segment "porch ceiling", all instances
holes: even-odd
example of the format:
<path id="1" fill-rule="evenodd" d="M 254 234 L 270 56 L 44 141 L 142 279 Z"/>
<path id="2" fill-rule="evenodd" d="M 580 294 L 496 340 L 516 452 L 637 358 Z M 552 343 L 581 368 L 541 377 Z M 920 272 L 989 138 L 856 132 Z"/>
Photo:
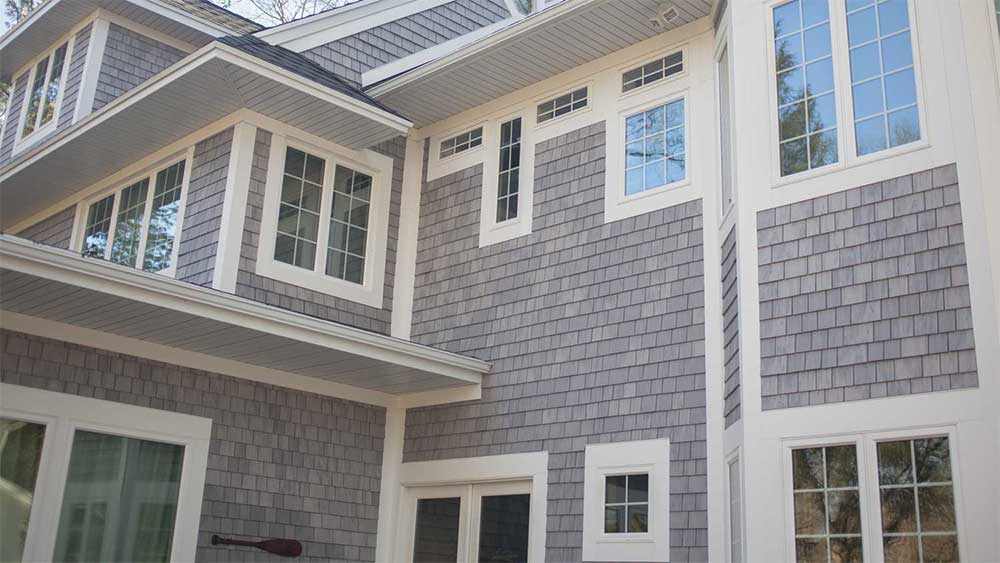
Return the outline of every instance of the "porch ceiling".
<path id="1" fill-rule="evenodd" d="M 179 355 L 190 354 L 237 362 L 248 370 L 260 368 L 322 380 L 386 396 L 478 385 L 490 366 L 486 362 L 295 313 L 186 283 L 37 244 L 9 235 L 0 235 L 0 308 L 6 328 L 18 329 L 11 319 L 19 317 L 49 321 L 74 330 L 83 329 L 165 347 L 174 353 L 159 359 L 169 363 Z"/>
<path id="2" fill-rule="evenodd" d="M 709 15 L 716 0 L 568 0 L 527 17 L 485 39 L 418 68 L 370 87 L 366 91 L 412 120 L 416 127 L 423 127 L 634 44 Z M 666 25 L 654 26 L 652 21 L 671 6 L 676 8 L 678 17 Z"/>
<path id="3" fill-rule="evenodd" d="M 210 45 L 50 139 L 19 155 L 7 166 L 0 170 L 0 225 L 8 226 L 43 209 L 238 110 L 245 108 L 354 149 L 365 148 L 405 133 L 410 125 L 408 121 L 370 104 L 261 60 L 238 49 L 217 42 Z"/>

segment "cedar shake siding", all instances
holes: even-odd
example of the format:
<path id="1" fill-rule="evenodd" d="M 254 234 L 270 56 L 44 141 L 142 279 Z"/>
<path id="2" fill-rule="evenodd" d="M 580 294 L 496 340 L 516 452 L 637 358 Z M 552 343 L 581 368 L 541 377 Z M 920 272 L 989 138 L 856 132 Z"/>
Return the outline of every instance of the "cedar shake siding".
<path id="1" fill-rule="evenodd" d="M 584 452 L 586 444 L 657 438 L 670 438 L 670 528 L 671 562 L 707 560 L 706 405 L 705 386 L 702 203 L 698 200 L 607 224 L 604 220 L 605 124 L 601 122 L 535 145 L 533 233 L 480 249 L 478 245 L 482 168 L 481 164 L 424 184 L 421 202 L 413 328 L 414 341 L 492 362 L 493 372 L 484 378 L 481 401 L 407 410 L 404 447 L 404 462 L 539 451 L 549 452 L 546 559 L 550 561 L 581 561 L 582 555 Z"/>
<path id="2" fill-rule="evenodd" d="M 69 250 L 75 214 L 76 206 L 72 205 L 61 211 L 18 233 L 16 235 L 35 242 Z"/>
<path id="3" fill-rule="evenodd" d="M 727 428 L 741 418 L 741 389 L 739 325 L 739 289 L 736 236 L 736 227 L 733 225 L 725 239 L 722 246 L 722 290 L 723 312 L 723 353 L 725 374 L 724 379 L 724 410 L 725 424 Z"/>
<path id="4" fill-rule="evenodd" d="M 963 229 L 956 167 L 951 165 L 764 211 L 758 213 L 759 276 L 762 408 L 773 409 L 974 387 L 978 387 L 978 380 Z"/>
<path id="5" fill-rule="evenodd" d="M 96 91 L 93 110 L 98 110 L 118 97 L 136 87 L 186 56 L 184 52 L 113 23 L 110 26 Z"/>

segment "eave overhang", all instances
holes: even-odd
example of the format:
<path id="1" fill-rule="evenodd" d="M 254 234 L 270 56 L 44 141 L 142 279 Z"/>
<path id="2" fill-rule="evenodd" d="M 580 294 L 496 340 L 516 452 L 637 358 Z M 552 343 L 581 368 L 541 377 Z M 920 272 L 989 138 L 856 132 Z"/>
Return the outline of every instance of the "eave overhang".
<path id="1" fill-rule="evenodd" d="M 484 39 L 415 69 L 367 88 L 366 92 L 410 118 L 418 128 L 437 122 L 619 50 L 710 15 L 715 0 L 566 0 L 562 3 L 530 15 Z M 668 22 L 653 23 L 671 4 L 677 11 L 676 18 Z"/>
<path id="2" fill-rule="evenodd" d="M 0 235 L 0 326 L 16 331 L 22 326 L 45 326 L 55 333 L 104 335 L 109 342 L 132 342 L 131 347 L 159 351 L 157 360 L 210 370 L 220 362 L 239 376 L 266 381 L 273 372 L 273 384 L 284 385 L 290 377 L 300 389 L 302 380 L 324 382 L 345 396 L 367 403 L 389 406 L 406 397 L 424 396 L 443 390 L 464 390 L 463 398 L 477 397 L 482 377 L 491 367 L 483 361 L 261 304 L 247 299 L 35 243 L 8 235 Z"/>
<path id="3" fill-rule="evenodd" d="M 319 83 L 216 40 L 69 128 L 18 155 L 0 171 L 0 225 L 7 227 L 140 160 L 144 157 L 239 110 L 246 109 L 353 149 L 362 149 L 407 133 L 411 124 L 408 120 L 363 100 Z"/>

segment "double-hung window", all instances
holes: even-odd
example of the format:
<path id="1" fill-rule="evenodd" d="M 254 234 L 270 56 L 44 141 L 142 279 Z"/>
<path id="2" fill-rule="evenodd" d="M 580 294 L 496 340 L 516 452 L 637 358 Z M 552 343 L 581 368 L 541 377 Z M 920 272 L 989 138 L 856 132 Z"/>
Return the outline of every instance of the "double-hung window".
<path id="1" fill-rule="evenodd" d="M 29 77 L 29 87 L 21 134 L 22 139 L 40 130 L 48 130 L 50 124 L 54 125 L 61 92 L 63 88 L 69 46 L 69 42 L 65 42 L 46 55 L 35 64 Z"/>
<path id="2" fill-rule="evenodd" d="M 174 271 L 182 211 L 182 199 L 189 173 L 187 160 L 183 159 L 158 169 L 89 204 L 85 210 L 81 251 L 84 255 L 104 258 L 116 263 L 149 271 L 170 274 Z"/>

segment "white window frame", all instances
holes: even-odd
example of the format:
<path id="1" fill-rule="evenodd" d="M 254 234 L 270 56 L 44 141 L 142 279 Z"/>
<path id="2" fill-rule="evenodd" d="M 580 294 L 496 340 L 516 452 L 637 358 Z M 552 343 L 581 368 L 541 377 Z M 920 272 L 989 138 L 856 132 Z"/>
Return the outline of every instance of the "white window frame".
<path id="1" fill-rule="evenodd" d="M 521 110 L 490 120 L 484 130 L 484 158 L 481 165 L 483 170 L 479 244 L 480 248 L 526 235 L 532 233 L 535 153 L 534 118 L 528 111 Z M 500 136 L 502 124 L 521 118 L 521 126 L 518 209 L 517 217 L 498 223 L 496 217 L 499 182 Z"/>
<path id="2" fill-rule="evenodd" d="M 917 106 L 921 136 L 917 141 L 858 156 L 856 144 L 853 104 L 853 90 L 850 77 L 850 67 L 846 7 L 843 0 L 828 0 L 830 18 L 831 44 L 834 72 L 834 91 L 837 122 L 837 132 L 838 162 L 781 177 L 777 104 L 775 50 L 773 10 L 793 0 L 770 0 L 765 5 L 769 118 L 770 122 L 769 149 L 772 187 L 778 188 L 808 179 L 835 173 L 843 170 L 921 150 L 930 147 L 928 124 L 926 113 L 927 98 L 923 77 L 920 45 L 921 34 L 917 24 L 917 7 L 912 0 L 906 0 L 909 20 Z"/>
<path id="3" fill-rule="evenodd" d="M 551 124 L 568 118 L 571 116 L 578 116 L 586 112 L 591 111 L 594 105 L 594 90 L 592 81 L 591 81 L 565 89 L 554 95 L 548 95 L 534 102 L 535 114 L 536 128 L 543 128 Z M 570 107 L 570 111 L 561 115 L 552 117 L 544 121 L 538 122 L 538 109 L 543 103 L 553 102 L 560 97 L 570 95 L 584 88 L 586 91 L 585 99 L 587 103 L 584 107 L 574 110 L 571 102 Z"/>
<path id="4" fill-rule="evenodd" d="M 383 302 L 393 161 L 390 157 L 369 150 L 353 151 L 302 131 L 289 129 L 274 131 L 272 135 L 255 273 L 262 276 L 329 295 L 381 309 Z M 314 268 L 309 270 L 279 261 L 274 258 L 274 251 L 285 157 L 288 146 L 325 159 L 325 176 L 320 211 L 320 219 Z M 333 193 L 332 181 L 338 165 L 369 175 L 372 181 L 363 283 L 359 284 L 325 274 L 330 215 Z"/>
<path id="5" fill-rule="evenodd" d="M 137 249 L 136 263 L 133 268 L 144 271 L 143 264 L 148 236 L 150 218 L 155 191 L 156 176 L 161 171 L 182 162 L 186 162 L 181 187 L 176 227 L 170 264 L 168 268 L 153 273 L 170 277 L 176 276 L 178 258 L 194 157 L 194 145 L 183 152 L 167 158 L 120 182 L 116 182 L 112 188 L 102 190 L 97 195 L 91 196 L 77 204 L 75 219 L 73 250 L 83 253 L 86 243 L 85 237 L 86 223 L 91 205 L 112 195 L 114 197 L 107 245 L 101 258 L 109 260 L 114 238 L 121 196 L 123 190 L 144 179 L 149 181 L 143 215 L 143 222 L 139 245 Z"/>
<path id="6" fill-rule="evenodd" d="M 42 424 L 46 429 L 28 527 L 23 557 L 23 561 L 49 561 L 53 559 L 74 433 L 77 429 L 132 438 L 182 445 L 184 450 L 170 561 L 193 561 L 195 556 L 212 425 L 211 419 L 9 384 L 0 383 L 0 416 Z"/>
<path id="7" fill-rule="evenodd" d="M 664 439 L 587 445 L 585 451 L 583 535 L 583 559 L 589 561 L 668 561 L 670 552 L 669 539 L 669 498 L 670 460 L 669 441 Z M 649 477 L 648 504 L 648 531 L 644 533 L 604 533 L 605 479 L 609 476 L 635 473 L 647 473 Z"/>
<path id="8" fill-rule="evenodd" d="M 33 60 L 26 68 L 30 68 L 27 79 L 25 94 L 19 111 L 13 150 L 13 154 L 20 152 L 56 130 L 61 113 L 71 63 L 78 29 L 74 28 L 72 32 L 63 36 Z M 28 134 L 24 134 L 24 127 L 30 102 L 33 84 L 38 70 L 37 66 L 40 61 L 48 57 L 48 65 L 46 69 L 46 77 L 51 70 L 55 52 L 65 44 L 67 48 L 60 77 L 60 84 L 57 98 L 54 103 L 53 116 L 49 122 L 39 127 L 36 122 L 36 128 Z M 44 106 L 45 92 L 43 91 L 38 114 L 36 119 L 40 120 Z M 13 83 L 11 93 L 13 95 Z"/>
<path id="9" fill-rule="evenodd" d="M 620 75 L 618 79 L 618 90 L 622 97 L 631 95 L 647 88 L 655 87 L 663 82 L 667 82 L 682 78 L 689 74 L 689 50 L 685 44 L 680 47 L 668 49 L 660 51 L 654 56 L 650 56 L 631 61 L 620 68 Z M 628 90 L 624 90 L 625 83 L 624 76 L 628 72 L 643 68 L 648 64 L 664 60 L 678 53 L 681 53 L 681 70 L 677 73 L 666 76 L 660 78 Z"/>
<path id="10" fill-rule="evenodd" d="M 453 128 L 439 135 L 435 135 L 429 141 L 427 171 L 427 181 L 431 181 L 470 167 L 483 161 L 486 150 L 487 143 L 491 134 L 489 128 L 490 123 L 484 120 L 471 124 L 466 124 L 460 127 Z M 442 159 L 440 155 L 442 142 L 464 133 L 472 131 L 479 128 L 483 128 L 483 142 L 476 146 L 462 152 L 451 155 Z"/>
<path id="11" fill-rule="evenodd" d="M 782 441 L 782 483 L 784 515 L 784 531 L 786 539 L 786 551 L 790 561 L 794 561 L 795 552 L 794 503 L 792 473 L 792 450 L 803 448 L 816 448 L 843 445 L 855 445 L 858 470 L 858 484 L 861 511 L 863 552 L 866 563 L 884 563 L 880 490 L 878 472 L 877 444 L 881 442 L 911 440 L 940 436 L 948 437 L 952 479 L 952 487 L 960 556 L 969 553 L 967 534 L 968 527 L 964 520 L 964 501 L 960 468 L 959 439 L 955 426 L 943 426 L 858 433 L 812 438 L 799 438 Z"/>

